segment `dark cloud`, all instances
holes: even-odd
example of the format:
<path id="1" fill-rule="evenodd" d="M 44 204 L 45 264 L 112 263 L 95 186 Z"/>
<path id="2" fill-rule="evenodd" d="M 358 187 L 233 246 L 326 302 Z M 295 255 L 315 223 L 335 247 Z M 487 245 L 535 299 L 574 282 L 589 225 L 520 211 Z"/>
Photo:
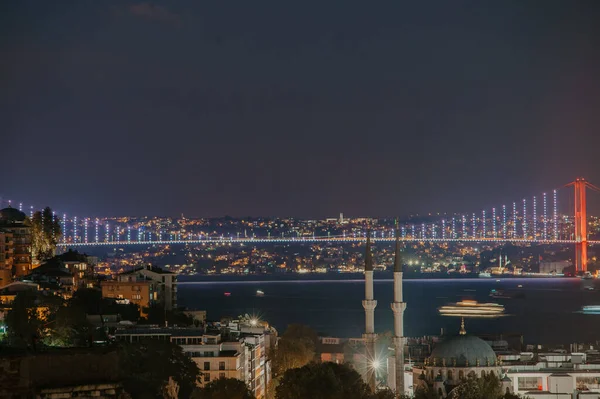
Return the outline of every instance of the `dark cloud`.
<path id="1" fill-rule="evenodd" d="M 128 7 L 128 11 L 130 15 L 148 20 L 166 22 L 176 24 L 180 23 L 180 16 L 164 7 L 154 4 L 146 2 L 142 2 L 144 3 L 133 4 Z"/>

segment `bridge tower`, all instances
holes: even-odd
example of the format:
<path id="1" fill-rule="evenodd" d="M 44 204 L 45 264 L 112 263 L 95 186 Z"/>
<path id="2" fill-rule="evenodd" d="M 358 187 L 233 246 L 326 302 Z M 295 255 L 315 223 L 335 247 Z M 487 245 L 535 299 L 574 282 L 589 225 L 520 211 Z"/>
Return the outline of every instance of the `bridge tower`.
<path id="1" fill-rule="evenodd" d="M 576 272 L 583 272 L 587 271 L 587 237 L 586 194 L 586 188 L 589 184 L 582 178 L 577 178 L 573 183 L 575 195 L 574 197 L 575 207 L 575 239 L 576 243 L 575 254 L 575 268 Z"/>

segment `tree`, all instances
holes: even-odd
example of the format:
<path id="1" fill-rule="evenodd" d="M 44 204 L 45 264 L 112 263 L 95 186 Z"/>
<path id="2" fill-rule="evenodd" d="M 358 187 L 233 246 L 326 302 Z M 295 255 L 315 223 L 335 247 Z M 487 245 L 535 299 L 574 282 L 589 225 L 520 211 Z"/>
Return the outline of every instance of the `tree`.
<path id="1" fill-rule="evenodd" d="M 46 206 L 42 212 L 38 211 L 34 213 L 31 221 L 32 227 L 32 244 L 31 248 L 32 252 L 32 258 L 40 260 L 46 260 L 52 258 L 54 255 L 56 247 L 62 235 L 59 218 L 53 214 L 52 209 Z"/>
<path id="2" fill-rule="evenodd" d="M 147 315 L 146 318 L 146 322 L 150 324 L 165 325 L 165 318 L 169 325 L 174 326 L 190 326 L 194 324 L 194 320 L 192 316 L 190 316 L 179 310 L 166 310 L 165 312 L 164 304 L 154 303 L 148 307 L 143 309 Z"/>
<path id="3" fill-rule="evenodd" d="M 432 387 L 420 385 L 420 386 L 415 389 L 414 399 L 418 399 L 440 399 L 439 398 L 438 394 L 434 391 Z"/>
<path id="4" fill-rule="evenodd" d="M 370 395 L 370 389 L 363 381 L 361 377 L 357 372 L 346 365 L 327 362 L 325 363 L 311 363 L 300 368 L 290 369 L 283 375 L 276 389 L 276 399 L 303 399 L 307 398 L 318 399 L 369 399 Z"/>
<path id="5" fill-rule="evenodd" d="M 283 338 L 278 341 L 277 347 L 272 350 L 271 357 L 274 376 L 278 377 L 282 375 L 288 370 L 304 366 L 314 359 L 315 353 L 314 347 L 309 340 L 297 339 L 289 339 Z"/>
<path id="6" fill-rule="evenodd" d="M 195 399 L 254 399 L 254 396 L 243 381 L 232 378 L 220 378 L 209 383 L 204 387 L 196 390 L 191 398 Z"/>
<path id="7" fill-rule="evenodd" d="M 40 336 L 40 332 L 43 323 L 43 319 L 36 300 L 36 296 L 33 292 L 25 291 L 17 294 L 11 305 L 11 308 L 6 315 L 5 322 L 7 329 L 7 339 L 10 346 L 22 348 L 32 348 L 35 352 L 37 342 Z"/>
<path id="8" fill-rule="evenodd" d="M 463 383 L 451 391 L 450 397 L 454 399 L 501 399 L 503 395 L 500 379 L 493 373 L 489 373 L 485 377 L 479 378 L 470 375 Z"/>
<path id="9" fill-rule="evenodd" d="M 85 309 L 77 303 L 70 302 L 65 306 L 60 307 L 52 317 L 52 321 L 46 324 L 50 327 L 45 331 L 45 335 L 42 341 L 46 346 L 63 347 L 89 346 L 90 342 L 90 337 L 92 329 L 90 323 L 87 321 Z"/>
<path id="10" fill-rule="evenodd" d="M 276 347 L 271 352 L 270 357 L 272 361 L 273 373 L 275 377 L 281 376 L 289 369 L 302 367 L 314 359 L 316 346 L 318 339 L 316 332 L 308 327 L 300 324 L 291 324 L 278 342 Z"/>
<path id="11" fill-rule="evenodd" d="M 135 398 L 147 398 L 161 397 L 176 384 L 179 388 L 179 397 L 190 397 L 199 380 L 200 372 L 196 363 L 183 353 L 179 346 L 170 342 L 150 339 L 135 343 L 123 343 L 120 348 L 119 355 L 119 364 L 124 376 L 124 389 Z"/>

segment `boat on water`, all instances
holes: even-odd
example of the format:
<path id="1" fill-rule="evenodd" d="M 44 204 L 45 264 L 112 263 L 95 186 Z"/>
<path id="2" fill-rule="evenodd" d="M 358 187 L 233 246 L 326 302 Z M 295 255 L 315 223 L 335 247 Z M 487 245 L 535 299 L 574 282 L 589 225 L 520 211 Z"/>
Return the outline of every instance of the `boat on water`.
<path id="1" fill-rule="evenodd" d="M 600 305 L 588 305 L 582 307 L 581 313 L 590 314 L 599 314 L 600 316 Z"/>
<path id="2" fill-rule="evenodd" d="M 520 299 L 525 297 L 525 293 L 521 291 L 518 292 L 501 290 L 502 289 L 492 289 L 490 292 L 489 296 L 493 298 L 500 299 Z"/>
<path id="3" fill-rule="evenodd" d="M 590 280 L 594 278 L 592 274 L 588 271 L 589 272 L 585 272 L 583 275 L 582 274 L 580 278 L 583 280 Z"/>
<path id="4" fill-rule="evenodd" d="M 490 278 L 492 277 L 491 273 L 487 272 L 480 272 L 478 275 L 478 277 L 483 278 Z"/>
<path id="5" fill-rule="evenodd" d="M 438 310 L 441 315 L 446 316 L 476 317 L 500 317 L 505 315 L 504 312 L 505 309 L 503 305 L 494 303 L 480 303 L 474 300 L 464 300 L 459 302 L 442 306 Z"/>
<path id="6" fill-rule="evenodd" d="M 264 292 L 260 290 L 257 290 L 256 292 L 256 296 L 260 297 L 264 296 Z"/>
<path id="7" fill-rule="evenodd" d="M 226 292 L 225 291 L 224 296 L 228 297 L 232 295 L 231 294 L 230 292 Z"/>

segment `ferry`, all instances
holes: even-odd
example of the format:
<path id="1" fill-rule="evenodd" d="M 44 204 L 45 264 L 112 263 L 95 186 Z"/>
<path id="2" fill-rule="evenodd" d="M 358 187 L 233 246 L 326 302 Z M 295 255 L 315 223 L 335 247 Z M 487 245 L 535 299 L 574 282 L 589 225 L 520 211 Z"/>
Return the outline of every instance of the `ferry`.
<path id="1" fill-rule="evenodd" d="M 464 300 L 459 302 L 443 306 L 437 309 L 441 315 L 446 316 L 479 317 L 497 317 L 504 316 L 504 306 L 496 303 L 479 303 L 474 300 Z"/>
<path id="2" fill-rule="evenodd" d="M 589 305 L 587 306 L 583 306 L 582 311 L 580 312 L 587 314 L 600 314 L 600 305 Z"/>
<path id="3" fill-rule="evenodd" d="M 256 296 L 259 297 L 260 297 L 264 296 L 264 292 L 260 290 L 257 290 L 256 292 Z"/>
<path id="4" fill-rule="evenodd" d="M 483 278 L 490 278 L 492 277 L 491 273 L 487 272 L 480 272 L 478 275 L 478 277 Z"/>

